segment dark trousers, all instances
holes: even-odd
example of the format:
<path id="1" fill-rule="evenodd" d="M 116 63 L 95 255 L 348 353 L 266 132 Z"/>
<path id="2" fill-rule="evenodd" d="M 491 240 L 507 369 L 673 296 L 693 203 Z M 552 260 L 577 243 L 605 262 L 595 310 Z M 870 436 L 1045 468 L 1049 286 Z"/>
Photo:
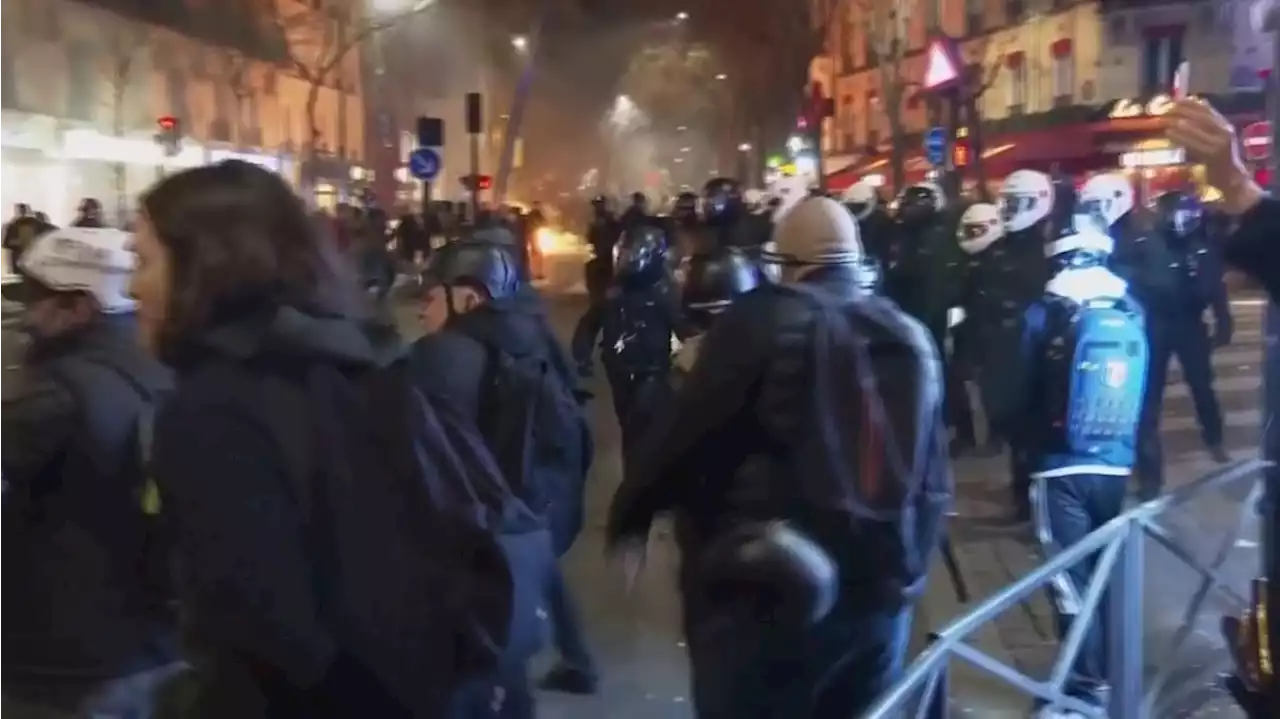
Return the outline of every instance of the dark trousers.
<path id="1" fill-rule="evenodd" d="M 649 372 L 630 372 L 608 367 L 607 372 L 616 417 L 621 431 L 624 456 L 627 450 L 634 442 L 647 424 L 650 414 L 646 405 L 648 400 L 654 398 L 646 391 L 652 381 L 665 381 L 665 377 Z"/>
<path id="2" fill-rule="evenodd" d="M 846 719 L 861 716 L 873 701 L 900 678 L 909 641 L 911 609 L 888 613 L 865 613 L 839 607 L 824 620 L 809 629 L 773 626 L 742 617 L 710 611 L 694 613 L 687 629 L 695 712 L 698 719 Z"/>
<path id="3" fill-rule="evenodd" d="M 1032 486 L 1031 475 L 1032 471 L 1031 458 L 1029 452 L 1021 442 L 1014 438 L 1010 438 L 1010 462 L 1011 494 L 1015 508 L 1021 516 L 1030 516 L 1030 493 Z"/>
<path id="4" fill-rule="evenodd" d="M 548 594 L 548 606 L 553 632 L 553 639 L 555 647 L 560 656 L 561 664 L 588 674 L 595 674 L 594 662 L 586 643 L 580 613 L 562 571 L 557 568 L 550 583 Z"/>
<path id="5" fill-rule="evenodd" d="M 1181 321 L 1157 319 L 1148 323 L 1149 360 L 1147 381 L 1139 430 L 1137 469 L 1143 495 L 1154 496 L 1163 488 L 1163 457 L 1160 429 L 1164 393 L 1170 361 L 1176 355 L 1190 392 L 1203 440 L 1208 447 L 1219 446 L 1223 441 L 1223 423 L 1220 406 L 1213 388 L 1212 343 L 1203 319 L 1197 316 Z"/>
<path id="6" fill-rule="evenodd" d="M 536 719 L 536 706 L 527 675 L 527 666 L 523 663 L 502 670 L 491 679 L 476 681 L 460 690 L 454 700 L 449 719 Z"/>
<path id="7" fill-rule="evenodd" d="M 1072 545 L 1122 512 L 1128 476 L 1115 476 L 1083 474 L 1034 480 L 1032 491 L 1033 518 L 1038 539 L 1047 554 L 1051 555 Z M 1108 677 L 1106 667 L 1108 620 L 1104 596 L 1085 636 L 1065 689 L 1066 693 L 1097 704 L 1105 702 L 1103 688 Z M 1082 601 L 1092 578 L 1097 558 L 1096 554 L 1077 564 L 1050 584 L 1050 596 L 1055 606 L 1059 639 L 1064 638 L 1078 615 Z"/>
<path id="8" fill-rule="evenodd" d="M 947 423 L 955 432 L 954 437 L 959 443 L 972 445 L 976 443 L 975 423 L 972 404 L 966 385 L 966 372 L 961 362 L 954 356 L 943 364 L 945 383 L 944 399 Z"/>

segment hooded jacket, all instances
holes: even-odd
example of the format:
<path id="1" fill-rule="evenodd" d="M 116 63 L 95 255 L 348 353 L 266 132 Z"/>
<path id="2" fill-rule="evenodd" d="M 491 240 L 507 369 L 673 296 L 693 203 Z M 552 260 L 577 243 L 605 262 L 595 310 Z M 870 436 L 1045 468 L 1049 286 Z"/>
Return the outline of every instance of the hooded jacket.
<path id="1" fill-rule="evenodd" d="M 318 315 L 285 306 L 216 326 L 188 343 L 179 363 L 177 389 L 156 420 L 153 453 L 153 475 L 162 492 L 162 515 L 171 520 L 182 563 L 178 581 L 189 645 L 203 680 L 200 717 L 310 717 L 372 715 L 398 716 L 400 711 L 368 668 L 345 650 L 341 632 L 318 598 L 329 592 L 317 579 L 317 551 L 290 481 L 289 449 L 283 446 L 271 420 L 276 386 L 294 386 L 310 365 L 322 365 L 353 373 L 386 367 L 403 355 L 395 328 L 366 325 L 344 317 Z M 378 549 L 370 546 L 367 556 L 378 557 Z"/>
<path id="2" fill-rule="evenodd" d="M 486 382 L 491 348 L 518 360 L 525 357 L 545 359 L 553 370 L 561 388 L 571 395 L 576 385 L 576 378 L 565 353 L 553 334 L 540 299 L 533 290 L 525 288 L 515 295 L 491 301 L 469 312 L 453 316 L 443 330 L 420 338 L 410 349 L 410 366 L 413 379 L 429 396 L 443 398 L 452 403 L 467 417 L 479 423 L 486 398 Z M 565 436 L 556 435 L 559 462 L 554 466 L 545 464 L 538 468 L 539 489 L 549 503 L 552 535 L 558 550 L 567 550 L 580 529 L 584 482 L 594 449 L 589 427 L 584 414 L 578 413 L 576 430 L 564 427 Z"/>
<path id="3" fill-rule="evenodd" d="M 33 346 L 21 374 L 6 381 L 3 420 L 3 475 L 5 482 L 3 531 L 6 627 L 3 644 L 6 676 L 50 676 L 107 679 L 161 664 L 176 657 L 171 618 L 157 607 L 165 597 L 153 596 L 143 564 L 150 526 L 138 499 L 143 479 L 136 428 L 144 410 L 173 386 L 169 371 L 142 352 L 133 315 L 103 316 L 83 333 Z"/>

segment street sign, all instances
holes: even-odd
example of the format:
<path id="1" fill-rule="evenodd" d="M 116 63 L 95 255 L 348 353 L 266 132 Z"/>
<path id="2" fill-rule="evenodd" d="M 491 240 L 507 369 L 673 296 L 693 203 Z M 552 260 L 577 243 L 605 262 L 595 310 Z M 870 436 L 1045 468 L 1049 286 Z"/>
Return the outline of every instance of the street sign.
<path id="1" fill-rule="evenodd" d="M 1263 121 L 1253 123 L 1245 127 L 1240 135 L 1246 159 L 1253 161 L 1263 161 L 1269 159 L 1273 153 L 1272 142 L 1272 125 L 1270 121 Z"/>
<path id="2" fill-rule="evenodd" d="M 424 181 L 431 181 L 438 175 L 441 168 L 441 157 L 435 148 L 424 147 L 416 149 L 410 154 L 408 163 L 410 174 L 417 179 Z"/>
<path id="3" fill-rule="evenodd" d="M 926 157 L 931 164 L 936 167 L 944 165 L 947 140 L 946 131 L 940 127 L 934 127 L 926 131 L 924 138 L 924 148 Z"/>
<path id="4" fill-rule="evenodd" d="M 921 84 L 924 91 L 935 91 L 947 89 L 958 83 L 961 78 L 961 66 L 955 43 L 952 39 L 944 36 L 940 36 L 932 39 L 927 49 L 925 70 Z"/>

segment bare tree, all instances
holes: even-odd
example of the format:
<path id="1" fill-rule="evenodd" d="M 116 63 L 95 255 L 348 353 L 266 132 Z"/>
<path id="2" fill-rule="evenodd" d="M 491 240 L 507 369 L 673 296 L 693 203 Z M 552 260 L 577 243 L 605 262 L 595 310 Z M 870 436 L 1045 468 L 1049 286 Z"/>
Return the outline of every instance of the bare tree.
<path id="1" fill-rule="evenodd" d="M 109 132 L 116 137 L 124 137 L 137 121 L 139 106 L 131 95 L 143 91 L 140 80 L 145 76 L 150 29 L 146 25 L 113 18 L 102 27 L 97 37 L 98 46 L 96 54 L 101 57 L 100 69 L 107 92 L 103 100 L 107 104 Z M 113 165 L 113 181 L 116 204 L 116 218 L 123 218 L 127 205 L 127 166 L 119 162 Z"/>
<path id="2" fill-rule="evenodd" d="M 434 0 L 405 0 L 403 8 L 395 11 L 361 15 L 351 13 L 352 4 L 338 0 L 324 0 L 317 8 L 310 4 L 299 4 L 290 10 L 272 2 L 274 9 L 271 19 L 286 40 L 286 62 L 309 86 L 304 108 L 304 116 L 307 123 L 307 137 L 303 147 L 303 167 L 309 166 L 322 139 L 322 133 L 317 122 L 317 110 L 322 86 L 339 84 L 342 65 L 353 50 L 366 40 L 411 16 L 427 10 L 434 4 Z M 304 174 L 303 183 L 308 186 L 311 179 Z M 364 7 L 367 3 L 359 3 L 356 7 Z M 370 3 L 370 7 L 377 7 L 378 3 Z"/>
<path id="3" fill-rule="evenodd" d="M 769 138 L 780 139 L 790 133 L 801 105 L 807 98 L 802 97 L 812 59 L 823 51 L 833 20 L 849 0 L 812 0 L 788 3 L 785 11 L 777 0 L 709 0 L 707 13 L 694 13 L 694 19 L 711 25 L 707 30 L 716 50 L 725 54 L 725 67 L 734 103 L 727 133 L 731 151 L 744 139 L 757 147 L 765 146 Z M 816 134 L 820 141 L 822 118 L 815 118 Z M 824 182 L 818 144 L 819 182 Z M 725 17 L 734 17 L 735 23 L 724 23 Z M 780 104 L 779 98 L 790 98 Z"/>
<path id="4" fill-rule="evenodd" d="M 906 76 L 905 58 L 908 51 L 910 24 L 917 0 L 855 0 L 866 23 L 865 31 L 866 41 L 875 56 L 880 82 L 880 103 L 888 121 L 890 138 L 890 163 L 894 187 L 904 187 L 906 175 L 906 151 L 904 117 L 904 101 L 910 89 L 919 84 Z"/>

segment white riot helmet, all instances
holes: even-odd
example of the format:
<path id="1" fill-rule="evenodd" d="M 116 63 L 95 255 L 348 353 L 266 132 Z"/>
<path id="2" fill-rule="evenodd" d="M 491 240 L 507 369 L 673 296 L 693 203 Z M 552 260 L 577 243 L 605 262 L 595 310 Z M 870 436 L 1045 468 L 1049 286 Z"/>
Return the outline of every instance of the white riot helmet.
<path id="1" fill-rule="evenodd" d="M 1124 176 L 1117 173 L 1102 173 L 1091 178 L 1084 184 L 1079 197 L 1076 211 L 1077 215 L 1086 215 L 1098 222 L 1102 230 L 1107 230 L 1134 208 L 1135 198 L 1132 183 Z"/>
<path id="2" fill-rule="evenodd" d="M 841 195 L 841 201 L 859 221 L 866 219 L 876 208 L 878 201 L 875 187 L 865 181 L 858 181 L 851 186 Z"/>
<path id="3" fill-rule="evenodd" d="M 135 309 L 135 303 L 128 293 L 136 257 L 131 248 L 132 234 L 113 228 L 68 227 L 49 231 L 33 240 L 19 262 L 19 274 L 55 292 L 86 292 L 94 298 L 104 314 L 130 313 Z"/>
<path id="4" fill-rule="evenodd" d="M 1004 229 L 999 210 L 995 205 L 987 203 L 975 203 L 967 208 L 961 218 L 957 234 L 957 240 L 962 250 L 969 254 L 976 254 L 985 250 L 1004 235 Z"/>
<path id="5" fill-rule="evenodd" d="M 1008 176 L 1002 186 L 1000 193 L 1000 211 L 1006 232 L 1018 232 L 1026 230 L 1049 217 L 1054 204 L 1054 188 L 1050 177 L 1044 173 L 1031 170 L 1018 170 Z"/>

